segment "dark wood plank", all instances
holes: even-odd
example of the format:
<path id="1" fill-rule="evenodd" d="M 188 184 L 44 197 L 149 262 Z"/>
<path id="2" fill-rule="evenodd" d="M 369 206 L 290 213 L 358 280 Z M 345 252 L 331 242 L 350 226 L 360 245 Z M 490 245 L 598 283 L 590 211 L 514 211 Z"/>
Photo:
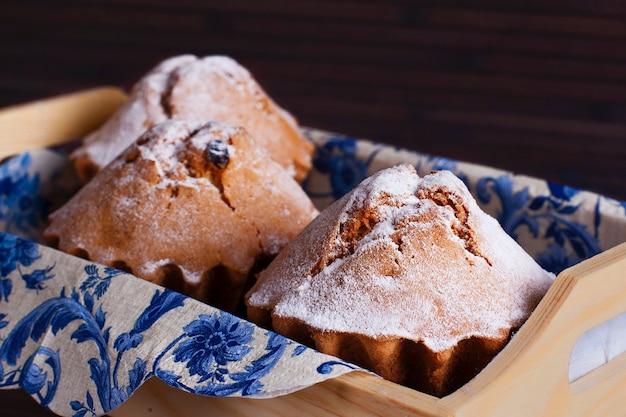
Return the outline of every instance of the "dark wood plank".
<path id="1" fill-rule="evenodd" d="M 88 2 L 31 0 L 26 3 L 0 2 L 0 106 L 109 83 L 127 88 L 161 59 L 182 53 L 231 55 L 249 68 L 274 99 L 308 125 L 532 174 L 626 199 L 626 164 L 621 163 L 626 145 L 626 50 L 622 47 L 626 33 L 625 7 L 615 0 L 502 2 L 493 0 L 388 1 L 272 0 L 264 2 L 232 1 L 96 0 Z"/>

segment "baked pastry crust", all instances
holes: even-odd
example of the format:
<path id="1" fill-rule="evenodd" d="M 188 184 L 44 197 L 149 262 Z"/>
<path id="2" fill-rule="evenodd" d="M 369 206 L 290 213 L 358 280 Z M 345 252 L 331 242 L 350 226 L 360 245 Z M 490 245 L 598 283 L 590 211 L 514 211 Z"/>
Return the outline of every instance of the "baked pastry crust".
<path id="1" fill-rule="evenodd" d="M 512 331 L 522 325 L 550 285 L 554 276 L 541 268 L 500 226 L 496 220 L 482 212 L 463 183 L 450 172 L 443 171 L 419 178 L 411 165 L 400 165 L 375 174 L 325 210 L 291 242 L 267 268 L 259 274 L 257 282 L 246 296 L 248 317 L 253 321 L 311 346 L 368 368 L 388 379 L 440 397 L 452 392 L 477 374 L 507 342 Z"/>
<path id="2" fill-rule="evenodd" d="M 71 158 L 81 179 L 86 182 L 117 156 L 148 128 L 169 119 L 208 120 L 222 121 L 237 126 L 245 128 L 258 144 L 267 150 L 274 160 L 290 171 L 296 180 L 303 180 L 311 166 L 312 143 L 301 133 L 294 117 L 275 103 L 266 93 L 247 70 L 231 58 L 224 56 L 209 56 L 201 58 L 191 55 L 183 55 L 170 58 L 160 63 L 135 84 L 126 103 L 100 128 L 85 138 L 82 145 L 71 154 Z"/>
<path id="3" fill-rule="evenodd" d="M 142 278 L 177 290 L 228 311 L 235 311 L 249 285 L 250 276 L 261 264 L 271 259 L 317 215 L 317 211 L 298 183 L 265 153 L 243 129 L 219 122 L 166 121 L 149 129 L 139 139 L 88 183 L 66 204 L 50 216 L 50 223 L 44 232 L 44 238 L 62 251 L 131 272 Z"/>

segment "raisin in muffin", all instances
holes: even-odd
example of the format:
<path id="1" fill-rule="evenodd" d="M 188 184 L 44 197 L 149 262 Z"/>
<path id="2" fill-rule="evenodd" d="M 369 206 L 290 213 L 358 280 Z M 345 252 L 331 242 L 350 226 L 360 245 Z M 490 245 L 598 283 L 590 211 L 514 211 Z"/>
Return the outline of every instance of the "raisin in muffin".
<path id="1" fill-rule="evenodd" d="M 259 276 L 256 283 L 246 296 L 248 317 L 253 321 L 325 352 L 367 367 L 388 379 L 440 397 L 452 392 L 477 374 L 508 341 L 512 331 L 520 327 L 547 290 L 554 278 L 553 274 L 544 271 L 500 226 L 496 220 L 482 212 L 463 183 L 450 172 L 443 170 L 420 179 L 411 165 L 401 165 L 378 172 L 326 209 L 301 232 Z"/>
<path id="2" fill-rule="evenodd" d="M 270 158 L 243 129 L 220 122 L 167 121 L 151 128 L 89 182 L 70 201 L 50 215 L 50 223 L 44 232 L 44 238 L 53 246 L 65 252 L 130 272 L 141 278 L 175 289 L 228 311 L 235 311 L 256 269 L 271 259 L 316 216 L 317 212 L 300 186 L 285 169 Z"/>
<path id="3" fill-rule="evenodd" d="M 87 181 L 125 149 L 147 128 L 170 119 L 207 120 L 221 121 L 245 128 L 258 144 L 266 149 L 274 160 L 290 171 L 297 180 L 303 179 L 310 168 L 313 145 L 300 131 L 296 120 L 269 97 L 246 69 L 227 56 L 210 56 L 201 58 L 191 55 L 182 55 L 165 60 L 150 71 L 133 87 L 128 101 L 100 128 L 85 138 L 82 145 L 72 153 L 71 158 L 81 179 Z"/>

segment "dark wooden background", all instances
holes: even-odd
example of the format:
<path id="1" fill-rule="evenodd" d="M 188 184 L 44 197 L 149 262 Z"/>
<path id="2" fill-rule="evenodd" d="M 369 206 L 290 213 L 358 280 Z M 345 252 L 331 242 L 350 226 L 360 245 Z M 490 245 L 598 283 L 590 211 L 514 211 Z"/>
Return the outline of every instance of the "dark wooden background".
<path id="1" fill-rule="evenodd" d="M 515 1 L 489 0 L 392 1 L 374 0 L 273 0 L 265 1 L 167 0 L 0 1 L 0 107 L 96 86 L 113 85 L 127 88 L 161 59 L 182 53 L 230 55 L 248 68 L 276 101 L 296 115 L 303 125 L 336 131 L 430 153 L 503 168 L 559 182 L 626 200 L 626 2 L 615 0 L 537 0 Z M 38 415 L 35 411 L 9 405 L 21 397 L 2 393 L 0 407 L 2 416 Z"/>
<path id="2" fill-rule="evenodd" d="M 386 1 L 380 0 L 282 0 L 254 1 L 178 0 L 0 1 L 0 106 L 105 84 L 128 87 L 161 59 L 182 53 L 230 55 L 249 68 L 274 99 L 297 116 L 302 124 L 373 139 L 435 154 L 505 168 L 626 199 L 626 2 L 615 0 L 534 0 L 506 2 L 495 0 Z"/>

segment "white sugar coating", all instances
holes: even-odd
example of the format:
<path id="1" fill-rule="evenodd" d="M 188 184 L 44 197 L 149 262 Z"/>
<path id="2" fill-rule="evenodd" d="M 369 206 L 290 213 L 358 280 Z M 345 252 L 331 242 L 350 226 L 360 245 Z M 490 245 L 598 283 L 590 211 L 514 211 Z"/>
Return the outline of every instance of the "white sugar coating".
<path id="1" fill-rule="evenodd" d="M 227 153 L 230 157 L 234 157 L 236 154 L 236 148 L 228 143 L 229 139 L 243 129 L 223 122 L 211 122 L 209 125 L 205 124 L 206 128 L 191 138 L 191 142 L 194 147 L 201 150 L 205 150 L 210 142 L 217 140 L 223 141 L 227 146 Z"/>
<path id="2" fill-rule="evenodd" d="M 146 262 L 139 266 L 138 265 L 137 271 L 139 274 L 147 276 L 152 276 L 156 271 L 165 266 L 170 265 L 176 265 L 176 262 L 173 260 L 168 258 L 165 258 L 150 262 Z M 191 281 L 187 276 L 186 278 L 187 281 Z"/>
<path id="3" fill-rule="evenodd" d="M 173 265 L 177 268 L 179 268 L 184 277 L 186 282 L 193 284 L 199 283 L 201 280 L 203 275 L 203 271 L 194 271 L 186 269 L 176 262 L 175 260 L 165 258 L 152 262 L 147 262 L 143 264 L 138 266 L 136 273 L 143 276 L 150 276 L 154 274 L 157 270 L 161 268 L 169 265 Z"/>
<path id="4" fill-rule="evenodd" d="M 85 154 L 102 167 L 108 164 L 138 137 L 147 128 L 167 120 L 168 116 L 164 112 L 161 104 L 162 92 L 167 90 L 170 73 L 175 70 L 197 60 L 194 55 L 180 55 L 166 60 L 162 62 L 144 76 L 133 88 L 128 99 L 112 117 L 101 129 L 95 131 L 86 137 L 84 141 L 85 145 L 76 151 L 76 155 Z M 102 141 L 101 137 L 110 138 Z"/>
<path id="5" fill-rule="evenodd" d="M 79 175 L 86 181 L 90 175 L 89 170 L 100 170 L 135 141 L 146 129 L 170 119 L 200 120 L 205 121 L 219 120 L 245 128 L 272 157 L 289 171 L 292 176 L 303 175 L 301 171 L 310 165 L 311 144 L 300 132 L 296 119 L 270 99 L 248 70 L 229 57 L 216 55 L 200 58 L 193 55 L 183 55 L 165 60 L 150 71 L 135 84 L 126 102 L 103 126 L 86 137 L 82 145 L 72 153 L 71 158 L 77 165 Z"/>
<path id="6" fill-rule="evenodd" d="M 222 122 L 200 122 L 171 120 L 154 126 L 147 134 L 159 138 L 148 146 L 138 145 L 142 159 L 153 161 L 158 175 L 161 181 L 156 188 L 163 188 L 173 185 L 197 188 L 199 182 L 206 186 L 210 186 L 210 181 L 204 177 L 190 177 L 181 163 L 181 153 L 187 150 L 190 146 L 204 152 L 211 141 L 220 140 L 226 142 L 241 129 Z M 235 153 L 235 148 L 231 145 L 226 145 L 231 158 Z M 191 136 L 188 142 L 184 139 Z M 132 182 L 132 177 L 127 179 Z"/>
<path id="7" fill-rule="evenodd" d="M 503 338 L 509 330 L 522 324 L 553 281 L 554 275 L 545 271 L 503 230 L 495 219 L 482 212 L 463 183 L 450 172 L 442 171 L 420 179 L 410 165 L 401 165 L 380 172 L 367 179 L 352 192 L 320 214 L 302 234 L 288 245 L 270 267 L 260 274 L 258 282 L 248 295 L 248 305 L 272 309 L 275 316 L 296 318 L 319 330 L 362 334 L 374 337 L 391 336 L 423 341 L 433 351 L 442 351 L 471 336 Z M 365 209 L 376 213 L 372 230 L 357 233 L 357 241 L 351 249 L 340 233 L 350 218 Z M 467 221 L 450 206 L 419 193 L 441 190 L 461 202 L 468 214 Z M 316 267 L 325 255 L 329 258 L 320 271 Z M 470 229 L 473 241 L 463 234 L 464 227 Z M 313 254 L 298 255 L 297 251 L 309 251 Z"/>
<path id="8" fill-rule="evenodd" d="M 210 72 L 225 79 L 230 82 L 232 86 L 244 93 L 259 97 L 258 88 L 253 80 L 251 75 L 248 70 L 247 70 L 230 57 L 224 56 L 209 56 L 201 59 L 194 64 L 202 67 L 203 66 L 210 70 Z"/>
<path id="9" fill-rule="evenodd" d="M 185 149 L 187 145 L 184 139 L 190 135 L 191 131 L 191 126 L 187 124 L 169 123 L 165 123 L 155 126 L 149 134 L 160 138 L 150 145 L 152 146 L 138 146 L 142 158 L 148 160 L 154 161 L 159 177 L 165 177 L 166 173 L 174 169 L 179 162 L 178 156 L 181 151 Z"/>
<path id="10" fill-rule="evenodd" d="M 228 56 L 215 55 L 201 58 L 189 64 L 176 69 L 179 79 L 184 79 L 185 85 L 194 85 L 204 89 L 205 94 L 193 96 L 193 106 L 188 106 L 182 113 L 193 114 L 193 107 L 200 109 L 213 107 L 214 108 L 225 107 L 220 111 L 214 113 L 220 113 L 232 111 L 230 104 L 224 105 L 218 98 L 232 93 L 231 89 L 221 88 L 219 83 L 206 83 L 210 77 L 217 77 L 225 80 L 243 97 L 252 97 L 255 107 L 270 118 L 276 118 L 275 110 L 295 129 L 299 128 L 292 115 L 280 108 L 270 111 L 267 105 L 267 96 L 247 69 Z M 252 133 L 255 129 L 249 129 Z"/>

